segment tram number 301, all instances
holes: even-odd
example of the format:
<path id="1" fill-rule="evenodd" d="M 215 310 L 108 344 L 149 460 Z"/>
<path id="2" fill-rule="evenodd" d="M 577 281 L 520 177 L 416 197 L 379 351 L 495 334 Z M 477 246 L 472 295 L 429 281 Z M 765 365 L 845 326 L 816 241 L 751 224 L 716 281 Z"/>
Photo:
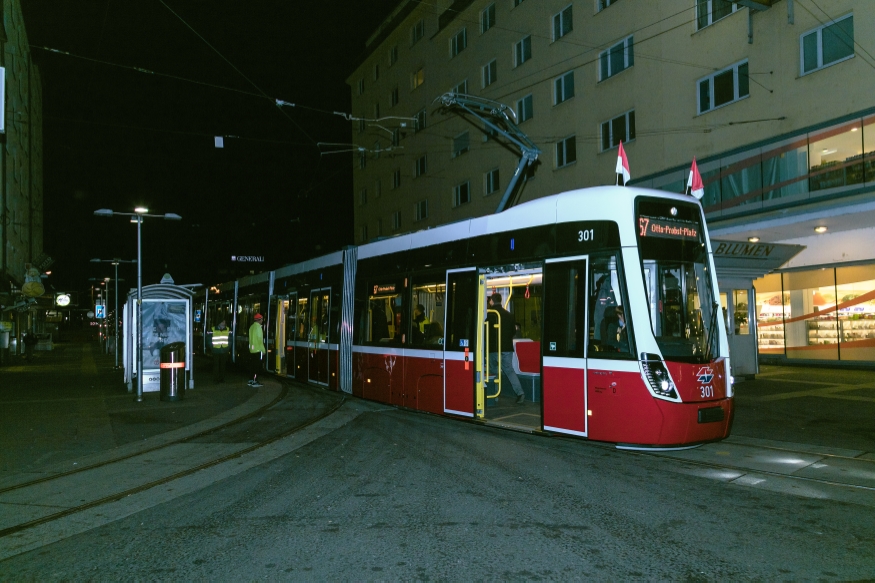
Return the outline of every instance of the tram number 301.
<path id="1" fill-rule="evenodd" d="M 714 396 L 714 390 L 713 386 L 700 386 L 701 396 L 701 398 L 709 398 Z"/>
<path id="2" fill-rule="evenodd" d="M 594 229 L 587 229 L 578 231 L 578 242 L 584 242 L 593 241 L 595 237 L 594 236 Z"/>

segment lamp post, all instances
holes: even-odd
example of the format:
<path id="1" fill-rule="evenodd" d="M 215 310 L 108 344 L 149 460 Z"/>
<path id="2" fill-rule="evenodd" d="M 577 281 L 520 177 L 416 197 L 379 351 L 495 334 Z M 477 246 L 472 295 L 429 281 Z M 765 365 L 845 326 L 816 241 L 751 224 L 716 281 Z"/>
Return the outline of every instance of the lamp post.
<path id="1" fill-rule="evenodd" d="M 119 306 L 118 302 L 119 298 L 119 281 L 123 281 L 118 279 L 118 265 L 122 263 L 137 263 L 137 260 L 124 260 L 116 258 L 109 260 L 103 260 L 98 258 L 90 259 L 91 262 L 98 263 L 111 263 L 115 269 L 115 324 L 115 369 L 119 369 L 118 354 L 119 350 L 118 335 Z"/>
<path id="2" fill-rule="evenodd" d="M 99 209 L 93 212 L 95 216 L 108 217 L 116 215 L 134 217 L 130 220 L 137 223 L 137 310 L 137 383 L 136 402 L 143 402 L 143 355 L 142 314 L 142 250 L 141 227 L 144 217 L 161 218 L 168 220 L 181 220 L 181 216 L 174 213 L 167 213 L 163 215 L 148 214 L 148 209 L 144 207 L 136 207 L 133 213 L 112 211 L 111 209 Z"/>

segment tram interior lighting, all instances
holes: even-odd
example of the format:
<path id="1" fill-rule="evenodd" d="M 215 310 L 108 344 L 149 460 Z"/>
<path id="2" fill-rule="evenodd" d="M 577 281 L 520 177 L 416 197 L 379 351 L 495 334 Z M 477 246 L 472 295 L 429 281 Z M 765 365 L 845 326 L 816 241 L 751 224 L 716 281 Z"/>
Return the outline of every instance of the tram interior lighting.
<path id="1" fill-rule="evenodd" d="M 674 383 L 668 371 L 665 367 L 662 361 L 656 354 L 643 354 L 641 363 L 643 374 L 648 383 L 652 393 L 659 398 L 676 401 L 680 400 Z"/>

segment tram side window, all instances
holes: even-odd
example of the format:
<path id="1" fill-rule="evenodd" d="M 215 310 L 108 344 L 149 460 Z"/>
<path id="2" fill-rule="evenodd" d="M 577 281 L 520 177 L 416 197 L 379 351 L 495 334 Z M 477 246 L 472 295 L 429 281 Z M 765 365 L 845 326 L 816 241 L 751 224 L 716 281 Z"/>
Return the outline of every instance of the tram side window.
<path id="1" fill-rule="evenodd" d="M 307 297 L 301 297 L 298 299 L 297 314 L 296 320 L 297 320 L 295 335 L 298 341 L 308 341 L 309 302 Z"/>
<path id="2" fill-rule="evenodd" d="M 403 305 L 402 294 L 398 290 L 403 289 L 401 285 L 391 284 L 372 284 L 370 288 L 367 310 L 362 312 L 362 327 L 366 332 L 364 343 L 374 345 L 400 345 L 403 341 Z"/>
<path id="3" fill-rule="evenodd" d="M 425 279 L 421 281 L 414 281 L 412 302 L 413 312 L 411 319 L 411 346 L 416 347 L 427 347 L 442 348 L 443 342 L 443 328 L 445 304 L 445 291 L 446 287 L 444 281 L 429 281 Z"/>
<path id="4" fill-rule="evenodd" d="M 603 358 L 627 358 L 633 355 L 631 343 L 632 334 L 626 310 L 627 305 L 623 274 L 617 252 L 603 255 L 593 255 L 590 259 L 590 316 L 589 349 L 590 357 Z"/>

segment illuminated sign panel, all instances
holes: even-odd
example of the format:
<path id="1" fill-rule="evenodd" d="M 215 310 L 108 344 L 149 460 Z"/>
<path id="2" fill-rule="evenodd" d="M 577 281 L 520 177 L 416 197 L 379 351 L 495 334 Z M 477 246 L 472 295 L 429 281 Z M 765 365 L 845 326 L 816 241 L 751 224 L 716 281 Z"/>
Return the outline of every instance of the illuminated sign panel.
<path id="1" fill-rule="evenodd" d="M 265 262 L 264 256 L 251 256 L 231 255 L 231 262 Z"/>
<path id="2" fill-rule="evenodd" d="M 640 216 L 638 221 L 639 223 L 639 236 L 682 240 L 699 241 L 699 225 L 693 222 L 659 217 L 654 217 Z"/>
<path id="3" fill-rule="evenodd" d="M 396 293 L 396 284 L 378 284 L 373 286 L 372 291 L 373 291 L 372 295 L 392 293 Z"/>
<path id="4" fill-rule="evenodd" d="M 56 297 L 55 302 L 57 306 L 64 307 L 68 306 L 71 302 L 71 297 L 67 294 L 58 294 Z"/>

